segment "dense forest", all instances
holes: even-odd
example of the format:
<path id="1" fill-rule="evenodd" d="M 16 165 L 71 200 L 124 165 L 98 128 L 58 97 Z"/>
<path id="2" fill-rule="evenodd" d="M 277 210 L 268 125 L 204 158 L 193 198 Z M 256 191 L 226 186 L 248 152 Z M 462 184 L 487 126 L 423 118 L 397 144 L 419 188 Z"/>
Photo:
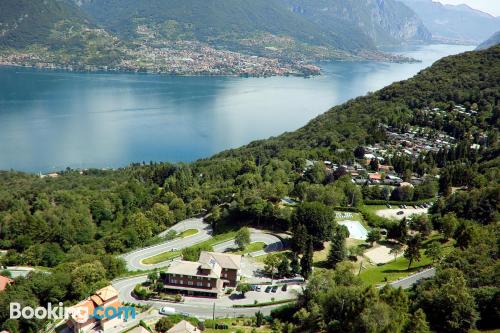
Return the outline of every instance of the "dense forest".
<path id="1" fill-rule="evenodd" d="M 445 58 L 412 78 L 336 107 L 295 132 L 260 141 L 191 164 L 147 163 L 133 165 L 117 170 L 64 170 L 55 179 L 10 171 L 0 172 L 0 248 L 6 251 L 1 264 L 39 266 L 51 273 L 32 273 L 28 279 L 20 278 L 0 296 L 0 323 L 11 332 L 38 332 L 41 322 L 8 320 L 8 304 L 13 300 L 22 300 L 26 305 L 63 301 L 69 303 L 80 300 L 125 271 L 125 264 L 114 255 L 156 242 L 155 235 L 186 217 L 207 213 L 216 233 L 246 225 L 292 233 L 293 261 L 301 261 L 303 275 L 311 279 L 297 305 L 283 307 L 272 315 L 284 332 L 430 332 L 466 332 L 472 328 L 495 328 L 500 321 L 499 240 L 500 198 L 500 147 L 498 133 L 500 122 L 500 46 L 486 50 Z M 407 292 L 385 288 L 380 291 L 361 283 L 347 263 L 343 244 L 344 230 L 329 225 L 334 207 L 362 211 L 366 201 L 385 198 L 400 202 L 436 198 L 430 217 L 414 221 L 408 234 L 405 225 L 366 214 L 367 221 L 374 227 L 386 228 L 390 235 L 415 250 L 433 229 L 447 238 L 455 238 L 455 249 L 438 265 L 438 275 Z M 322 162 L 307 166 L 310 161 L 329 161 L 343 166 L 361 161 L 363 146 L 388 142 L 388 128 L 404 132 L 409 125 L 449 134 L 457 141 L 453 146 L 422 154 L 416 159 L 394 154 L 390 162 L 399 174 L 418 175 L 425 180 L 410 193 L 384 193 L 383 188 L 356 185 L 342 168 L 328 174 Z M 338 250 L 329 256 L 329 269 L 311 271 L 308 259 L 325 240 L 331 240 Z M 286 195 L 300 202 L 297 208 L 285 207 L 277 203 Z M 457 104 L 474 111 L 472 116 L 457 112 Z M 434 108 L 445 110 L 444 114 L 432 114 L 428 110 Z M 416 260 L 418 256 L 408 250 L 408 257 Z"/>

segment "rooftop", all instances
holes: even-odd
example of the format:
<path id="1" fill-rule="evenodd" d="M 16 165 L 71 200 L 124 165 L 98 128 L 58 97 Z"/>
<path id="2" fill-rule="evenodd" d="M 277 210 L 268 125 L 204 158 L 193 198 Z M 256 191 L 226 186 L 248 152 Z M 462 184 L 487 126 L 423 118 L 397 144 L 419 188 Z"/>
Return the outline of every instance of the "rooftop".
<path id="1" fill-rule="evenodd" d="M 173 261 L 169 268 L 166 273 L 192 276 L 206 276 L 214 278 L 220 278 L 221 271 L 221 267 L 216 263 L 212 266 L 208 267 L 203 265 L 199 262 L 193 262 L 181 260 Z M 210 274 L 201 274 L 200 268 L 207 269 L 205 270 L 210 270 Z"/>
<path id="2" fill-rule="evenodd" d="M 209 263 L 214 259 L 222 268 L 229 269 L 239 270 L 241 267 L 241 260 L 242 256 L 240 255 L 221 253 L 202 251 L 200 255 L 199 262 L 203 264 Z"/>
<path id="3" fill-rule="evenodd" d="M 184 320 L 182 320 L 166 332 L 169 333 L 190 333 L 199 332 L 201 331 L 190 323 Z"/>

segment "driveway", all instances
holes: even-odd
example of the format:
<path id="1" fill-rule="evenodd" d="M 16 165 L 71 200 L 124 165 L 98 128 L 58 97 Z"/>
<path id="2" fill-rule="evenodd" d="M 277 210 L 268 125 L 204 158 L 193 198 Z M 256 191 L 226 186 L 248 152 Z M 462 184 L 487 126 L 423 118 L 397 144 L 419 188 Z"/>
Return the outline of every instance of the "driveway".
<path id="1" fill-rule="evenodd" d="M 180 250 L 210 239 L 212 232 L 210 225 L 204 222 L 202 218 L 192 218 L 180 222 L 162 234 L 165 235 L 169 230 L 174 230 L 178 233 L 190 229 L 196 229 L 200 232 L 192 236 L 185 238 L 181 238 L 168 241 L 149 247 L 141 249 L 120 256 L 126 261 L 128 271 L 148 270 L 168 266 L 168 261 L 153 265 L 147 265 L 142 263 L 142 260 L 162 253 L 170 251 L 175 249 Z"/>

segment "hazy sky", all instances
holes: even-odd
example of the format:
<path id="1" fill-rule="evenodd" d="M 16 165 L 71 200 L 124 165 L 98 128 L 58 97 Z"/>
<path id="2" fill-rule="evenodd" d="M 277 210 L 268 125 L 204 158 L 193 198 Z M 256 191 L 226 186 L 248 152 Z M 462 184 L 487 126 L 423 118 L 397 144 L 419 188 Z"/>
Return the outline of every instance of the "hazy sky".
<path id="1" fill-rule="evenodd" d="M 487 12 L 495 16 L 500 16 L 500 0 L 438 0 L 441 2 L 447 4 L 466 4 L 473 8 L 481 10 L 485 12 Z"/>

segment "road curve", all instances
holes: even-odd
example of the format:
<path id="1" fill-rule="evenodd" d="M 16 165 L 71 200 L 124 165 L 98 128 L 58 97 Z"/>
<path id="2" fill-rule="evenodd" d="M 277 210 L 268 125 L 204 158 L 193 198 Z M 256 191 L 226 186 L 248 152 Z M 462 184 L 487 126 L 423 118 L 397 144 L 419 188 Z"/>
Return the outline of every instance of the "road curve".
<path id="1" fill-rule="evenodd" d="M 256 230 L 251 230 L 251 234 L 250 238 L 252 243 L 259 242 L 266 244 L 266 246 L 263 250 L 254 252 L 249 255 L 253 256 L 259 256 L 274 252 L 283 250 L 283 243 L 281 239 L 275 235 Z M 233 249 L 237 247 L 234 240 L 230 240 L 213 246 L 215 252 L 225 252 L 229 250 Z"/>
<path id="2" fill-rule="evenodd" d="M 174 250 L 178 250 L 195 245 L 204 241 L 209 240 L 212 236 L 212 231 L 211 227 L 208 223 L 204 222 L 203 218 L 191 218 L 178 223 L 159 236 L 164 236 L 168 231 L 173 230 L 179 233 L 189 229 L 198 229 L 198 234 L 184 238 L 180 238 L 168 241 L 152 246 L 130 252 L 121 256 L 126 262 L 128 271 L 134 271 L 149 270 L 168 266 L 169 261 L 162 262 L 157 264 L 149 265 L 143 263 L 143 260 L 162 253 Z M 252 256 L 258 256 L 273 252 L 279 251 L 283 249 L 283 243 L 280 238 L 272 234 L 263 232 L 252 228 L 251 233 L 251 242 L 262 242 L 266 244 L 265 250 L 255 252 L 250 254 Z M 234 240 L 230 240 L 214 246 L 214 251 L 219 252 L 224 252 L 232 248 L 236 247 Z"/>
<path id="3" fill-rule="evenodd" d="M 121 256 L 126 262 L 128 271 L 147 270 L 164 267 L 169 263 L 165 262 L 153 265 L 146 265 L 142 263 L 142 260 L 174 249 L 183 249 L 207 240 L 212 237 L 212 230 L 209 224 L 205 223 L 202 218 L 191 218 L 178 223 L 168 230 L 160 235 L 165 235 L 168 231 L 173 230 L 178 233 L 190 229 L 196 229 L 200 232 L 192 236 L 185 238 L 181 238 L 168 241 L 152 246 L 141 249 L 139 249 Z"/>

